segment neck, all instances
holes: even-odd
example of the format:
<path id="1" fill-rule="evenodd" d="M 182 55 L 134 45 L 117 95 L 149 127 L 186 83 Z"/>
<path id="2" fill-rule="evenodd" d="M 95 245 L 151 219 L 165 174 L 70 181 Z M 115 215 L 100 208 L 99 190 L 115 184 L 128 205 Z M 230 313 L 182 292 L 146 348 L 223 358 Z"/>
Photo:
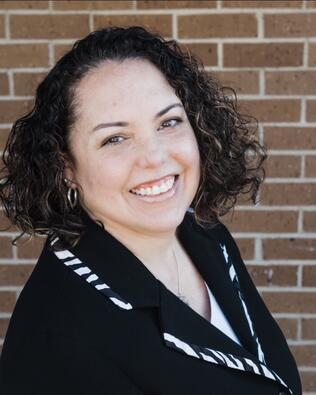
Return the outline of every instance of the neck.
<path id="1" fill-rule="evenodd" d="M 181 245 L 177 238 L 176 229 L 171 230 L 167 232 L 155 233 L 156 234 L 139 232 L 134 229 L 131 229 L 117 225 L 107 221 L 104 225 L 105 229 L 124 245 L 158 278 L 173 279 L 177 277 L 177 270 L 174 253 L 174 250 L 180 251 Z"/>

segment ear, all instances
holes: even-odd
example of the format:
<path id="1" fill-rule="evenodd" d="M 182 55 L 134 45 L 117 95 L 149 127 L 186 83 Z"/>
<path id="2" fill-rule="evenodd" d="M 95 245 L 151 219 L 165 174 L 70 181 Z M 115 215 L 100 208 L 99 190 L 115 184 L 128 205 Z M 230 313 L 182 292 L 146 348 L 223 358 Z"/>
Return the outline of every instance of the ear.
<path id="1" fill-rule="evenodd" d="M 76 179 L 75 174 L 74 167 L 71 160 L 66 156 L 67 155 L 62 154 L 62 159 L 64 163 L 63 178 L 63 179 L 67 178 L 69 180 L 73 182 L 68 184 L 70 187 L 75 186 L 74 183 L 76 183 Z"/>

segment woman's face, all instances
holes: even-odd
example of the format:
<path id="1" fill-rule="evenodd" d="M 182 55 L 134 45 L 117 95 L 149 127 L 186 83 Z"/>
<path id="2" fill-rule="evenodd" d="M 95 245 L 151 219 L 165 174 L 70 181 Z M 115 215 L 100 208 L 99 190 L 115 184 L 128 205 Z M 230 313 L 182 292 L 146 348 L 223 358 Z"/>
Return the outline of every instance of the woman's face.
<path id="1" fill-rule="evenodd" d="M 198 144 L 181 102 L 163 75 L 156 67 L 146 60 L 138 59 L 119 62 L 109 62 L 89 72 L 81 81 L 76 90 L 76 121 L 70 133 L 70 146 L 76 161 L 76 167 L 67 167 L 65 176 L 80 184 L 83 192 L 80 196 L 82 205 L 92 218 L 101 220 L 108 230 L 115 229 L 152 234 L 159 232 L 167 232 L 177 227 L 181 222 L 196 193 L 200 177 Z M 174 175 L 179 175 L 175 180 Z"/>

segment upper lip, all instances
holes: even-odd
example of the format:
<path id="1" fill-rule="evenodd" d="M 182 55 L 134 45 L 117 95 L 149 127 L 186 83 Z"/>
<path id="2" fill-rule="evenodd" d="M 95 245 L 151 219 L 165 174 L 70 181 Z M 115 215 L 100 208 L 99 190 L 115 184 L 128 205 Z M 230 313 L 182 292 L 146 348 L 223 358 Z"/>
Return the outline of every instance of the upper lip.
<path id="1" fill-rule="evenodd" d="M 164 179 L 168 177 L 174 176 L 177 174 L 175 173 L 171 173 L 169 174 L 164 176 L 160 178 L 153 180 L 146 181 L 141 183 L 131 189 L 139 189 L 141 187 L 149 187 L 158 183 Z"/>

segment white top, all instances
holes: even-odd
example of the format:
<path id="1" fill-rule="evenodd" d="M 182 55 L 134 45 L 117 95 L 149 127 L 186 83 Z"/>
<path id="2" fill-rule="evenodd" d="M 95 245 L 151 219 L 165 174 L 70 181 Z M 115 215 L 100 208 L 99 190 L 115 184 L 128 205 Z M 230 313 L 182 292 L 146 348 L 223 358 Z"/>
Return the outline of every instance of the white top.
<path id="1" fill-rule="evenodd" d="M 210 301 L 211 309 L 211 324 L 215 326 L 229 337 L 240 345 L 242 345 L 241 344 L 230 324 L 226 318 L 221 308 L 217 302 L 213 294 L 209 288 L 206 282 L 204 281 L 207 289 Z"/>

